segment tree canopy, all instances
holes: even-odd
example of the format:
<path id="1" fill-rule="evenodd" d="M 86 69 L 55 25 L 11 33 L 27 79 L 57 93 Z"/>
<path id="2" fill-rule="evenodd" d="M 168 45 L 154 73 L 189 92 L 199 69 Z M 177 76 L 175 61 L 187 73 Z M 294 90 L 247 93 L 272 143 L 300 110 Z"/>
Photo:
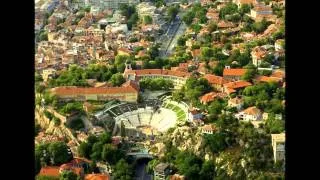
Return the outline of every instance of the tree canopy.
<path id="1" fill-rule="evenodd" d="M 110 81 L 113 86 L 119 86 L 123 84 L 126 80 L 125 79 L 121 73 L 115 73 L 117 74 L 113 74 L 111 77 Z"/>
<path id="2" fill-rule="evenodd" d="M 140 80 L 139 84 L 141 89 L 158 90 L 168 90 L 173 88 L 174 87 L 173 82 L 174 81 L 162 78 L 145 78 L 141 80 Z"/>

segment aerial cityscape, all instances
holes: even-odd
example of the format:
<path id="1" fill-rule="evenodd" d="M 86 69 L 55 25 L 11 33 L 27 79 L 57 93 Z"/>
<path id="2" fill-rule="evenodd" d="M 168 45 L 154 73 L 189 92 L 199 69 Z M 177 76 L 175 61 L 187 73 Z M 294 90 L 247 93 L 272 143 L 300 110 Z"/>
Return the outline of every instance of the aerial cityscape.
<path id="1" fill-rule="evenodd" d="M 285 0 L 35 0 L 35 151 L 35 180 L 174 180 L 285 179 L 285 88 Z"/>

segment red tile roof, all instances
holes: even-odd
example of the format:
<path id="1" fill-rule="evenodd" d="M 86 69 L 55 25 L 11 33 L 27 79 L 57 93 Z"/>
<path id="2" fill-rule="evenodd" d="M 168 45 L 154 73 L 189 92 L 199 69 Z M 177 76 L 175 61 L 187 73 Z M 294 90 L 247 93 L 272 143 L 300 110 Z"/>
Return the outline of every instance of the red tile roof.
<path id="1" fill-rule="evenodd" d="M 260 76 L 256 78 L 257 81 L 266 82 L 273 82 L 271 81 L 276 82 L 280 82 L 281 80 L 281 78 L 275 77 L 261 76 Z"/>
<path id="2" fill-rule="evenodd" d="M 207 74 L 203 77 L 206 79 L 207 79 L 210 84 L 215 84 L 222 85 L 228 82 L 229 82 L 229 81 L 220 76 L 218 76 L 210 74 Z"/>
<path id="3" fill-rule="evenodd" d="M 103 174 L 86 174 L 85 179 L 86 180 L 108 180 L 111 178 L 107 175 Z"/>
<path id="4" fill-rule="evenodd" d="M 216 92 L 209 92 L 211 93 L 207 93 L 200 97 L 200 102 L 202 103 L 206 103 L 210 102 L 214 100 L 217 94 Z"/>
<path id="5" fill-rule="evenodd" d="M 281 71 L 277 71 L 273 72 L 270 76 L 271 77 L 281 78 L 285 78 L 285 72 Z"/>
<path id="6" fill-rule="evenodd" d="M 67 86 L 63 86 L 54 88 L 51 89 L 52 93 L 58 95 L 66 95 L 85 94 L 117 94 L 132 93 L 136 93 L 138 88 L 131 83 L 128 85 L 120 87 L 111 87 L 101 88 L 91 87 L 87 88 L 83 87 Z"/>
<path id="7" fill-rule="evenodd" d="M 232 89 L 236 89 L 245 87 L 253 85 L 251 83 L 246 81 L 241 80 L 239 81 L 231 82 L 224 84 L 224 87 Z"/>
<path id="8" fill-rule="evenodd" d="M 59 176 L 60 173 L 59 172 L 60 167 L 56 166 L 45 166 L 47 167 L 42 167 L 40 171 L 39 175 L 44 176 Z"/>
<path id="9" fill-rule="evenodd" d="M 241 76 L 245 74 L 247 70 L 248 69 L 229 69 L 225 68 L 223 71 L 223 76 Z"/>
<path id="10" fill-rule="evenodd" d="M 250 107 L 242 111 L 243 112 L 249 115 L 256 115 L 261 114 L 261 110 L 257 108 L 254 106 L 252 107 Z"/>

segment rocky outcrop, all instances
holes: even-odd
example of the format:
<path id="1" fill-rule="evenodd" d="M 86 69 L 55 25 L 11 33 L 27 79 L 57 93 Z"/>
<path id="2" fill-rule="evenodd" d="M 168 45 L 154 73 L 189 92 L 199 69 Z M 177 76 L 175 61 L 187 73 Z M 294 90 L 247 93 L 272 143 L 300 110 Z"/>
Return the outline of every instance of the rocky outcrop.
<path id="1" fill-rule="evenodd" d="M 212 159 L 212 155 L 211 153 L 206 151 L 204 147 L 204 142 L 202 136 L 201 129 L 199 128 L 193 128 L 186 126 L 182 126 L 184 127 L 178 127 L 176 128 L 171 132 L 164 135 L 163 140 L 158 143 L 155 144 L 151 147 L 155 154 L 161 157 L 164 155 L 165 147 L 166 146 L 161 142 L 171 141 L 173 146 L 177 147 L 180 151 L 190 151 L 199 156 L 204 157 L 207 159 Z"/>
<path id="2" fill-rule="evenodd" d="M 36 105 L 35 112 L 35 120 L 41 127 L 41 128 L 45 130 L 45 133 L 51 134 L 55 135 L 59 137 L 65 137 L 69 140 L 74 140 L 77 142 L 76 138 L 73 135 L 71 131 L 67 128 L 65 126 L 62 122 L 60 125 L 61 126 L 55 126 L 54 122 L 45 116 L 44 112 L 44 108 L 37 106 Z"/>

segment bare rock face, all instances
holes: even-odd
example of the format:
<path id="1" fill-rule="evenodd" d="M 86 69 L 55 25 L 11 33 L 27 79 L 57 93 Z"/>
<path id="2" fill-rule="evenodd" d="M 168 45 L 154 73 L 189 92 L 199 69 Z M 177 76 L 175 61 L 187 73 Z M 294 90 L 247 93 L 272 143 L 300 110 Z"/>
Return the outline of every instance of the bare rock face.
<path id="1" fill-rule="evenodd" d="M 172 141 L 172 145 L 177 147 L 179 150 L 183 151 L 190 150 L 197 155 L 200 155 L 201 150 L 200 146 L 201 147 L 203 143 L 202 136 L 200 129 L 194 129 L 187 126 L 182 126 L 184 127 L 178 127 L 171 133 L 166 135 L 166 138 L 171 140 Z"/>
<path id="2" fill-rule="evenodd" d="M 73 136 L 71 132 L 65 127 L 61 124 L 60 126 L 55 126 L 53 121 L 51 121 L 44 115 L 44 111 L 40 107 L 36 107 L 35 112 L 35 121 L 40 125 L 43 130 L 44 128 L 46 133 L 55 135 L 59 137 L 67 137 L 71 139 L 70 137 Z"/>

